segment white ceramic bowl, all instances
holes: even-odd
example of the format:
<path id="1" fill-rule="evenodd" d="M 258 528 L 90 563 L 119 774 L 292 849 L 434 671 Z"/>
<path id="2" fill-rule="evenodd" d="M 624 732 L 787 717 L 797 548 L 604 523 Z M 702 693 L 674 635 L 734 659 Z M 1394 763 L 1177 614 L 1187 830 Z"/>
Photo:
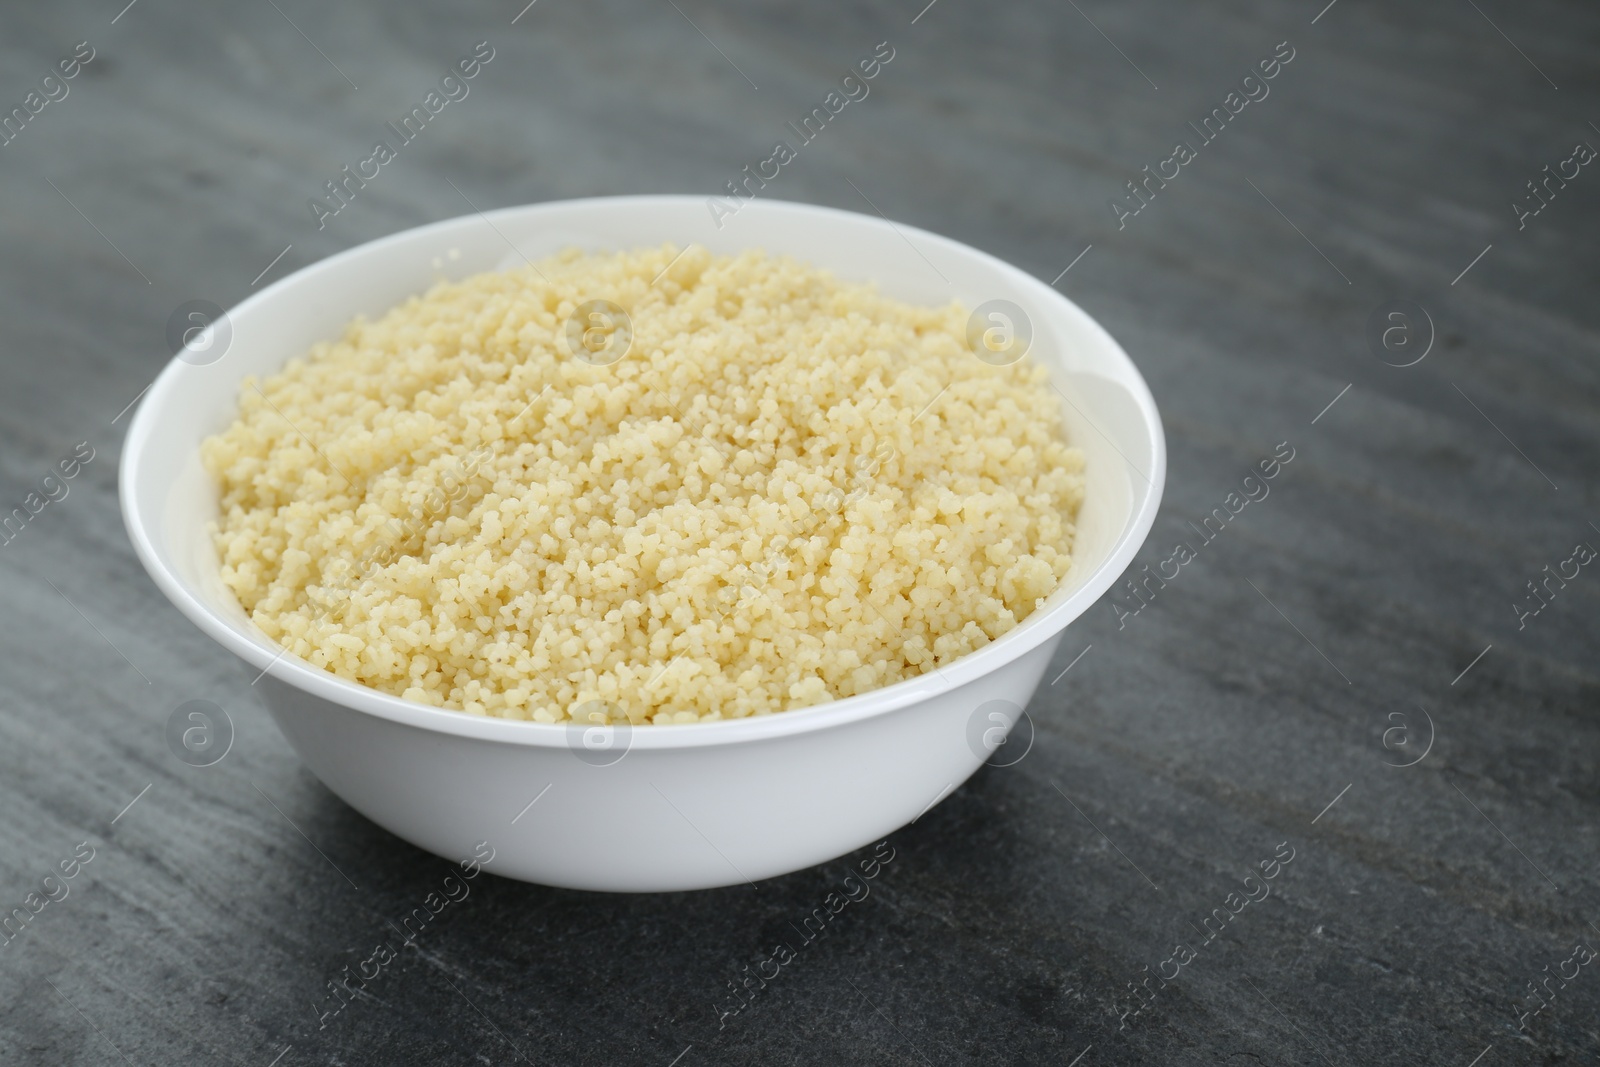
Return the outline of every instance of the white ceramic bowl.
<path id="1" fill-rule="evenodd" d="M 175 358 L 148 391 L 129 429 L 121 464 L 121 502 L 130 538 L 158 587 L 201 629 L 264 676 L 257 685 L 284 736 L 318 777 L 351 806 L 399 837 L 450 860 L 472 856 L 478 842 L 490 842 L 495 873 L 554 886 L 611 891 L 676 891 L 753 881 L 814 865 L 875 841 L 912 820 L 974 773 L 1031 697 L 1067 626 L 1097 600 L 1129 563 L 1153 524 L 1165 475 L 1165 443 L 1156 406 L 1142 378 L 1118 344 L 1078 306 L 1024 272 L 953 240 L 873 217 L 789 202 L 752 201 L 718 227 L 703 198 L 640 195 L 549 203 L 451 219 L 373 241 L 303 269 L 250 297 L 228 313 L 233 337 L 223 357 L 205 366 Z M 924 304 L 1008 299 L 1025 309 L 1033 325 L 1032 358 L 1043 362 L 1066 399 L 1062 407 L 1069 438 L 1087 454 L 1087 496 L 1079 517 L 1074 569 L 1046 605 L 1000 639 L 930 674 L 848 699 L 771 716 L 719 723 L 635 727 L 625 736 L 587 738 L 567 726 L 484 718 L 418 705 L 339 678 L 288 655 L 257 630 L 222 583 L 205 524 L 217 514 L 217 491 L 198 460 L 199 443 L 232 422 L 242 378 L 272 372 L 358 315 L 376 316 L 445 275 L 455 279 L 575 245 L 593 251 L 668 243 L 699 242 L 719 254 L 758 246 L 830 269 L 846 279 L 872 280 L 889 296 Z"/>

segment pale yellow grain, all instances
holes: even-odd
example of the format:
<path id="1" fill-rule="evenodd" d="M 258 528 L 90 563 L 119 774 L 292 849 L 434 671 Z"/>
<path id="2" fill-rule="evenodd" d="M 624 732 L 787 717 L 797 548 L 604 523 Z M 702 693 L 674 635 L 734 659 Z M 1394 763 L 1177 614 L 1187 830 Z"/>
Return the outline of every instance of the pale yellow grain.
<path id="1" fill-rule="evenodd" d="M 224 579 L 262 631 L 317 667 L 413 701 L 472 714 L 546 722 L 623 716 L 637 724 L 759 716 L 867 691 L 934 669 L 997 638 L 1032 613 L 1066 576 L 1083 485 L 1083 457 L 1064 440 L 1055 393 L 1032 363 L 992 368 L 967 349 L 962 307 L 912 307 L 793 261 L 753 252 L 717 258 L 703 249 L 660 248 L 612 255 L 565 253 L 534 266 L 441 284 L 241 390 L 238 421 L 202 447 L 223 494 L 215 536 Z M 570 356 L 564 324 L 575 307 L 596 298 L 627 308 L 635 335 L 629 356 L 607 367 L 590 366 Z"/>

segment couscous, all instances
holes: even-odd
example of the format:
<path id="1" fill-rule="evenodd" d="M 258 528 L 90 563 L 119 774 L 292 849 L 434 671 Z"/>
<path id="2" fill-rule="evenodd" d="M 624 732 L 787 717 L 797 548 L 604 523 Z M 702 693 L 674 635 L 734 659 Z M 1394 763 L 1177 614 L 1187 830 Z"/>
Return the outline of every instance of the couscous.
<path id="1" fill-rule="evenodd" d="M 934 669 L 997 638 L 1035 610 L 1068 572 L 1084 462 L 1063 436 L 1058 399 L 1042 369 L 1026 360 L 998 367 L 973 355 L 961 306 L 914 307 L 787 258 L 666 247 L 603 255 L 569 253 L 520 268 L 443 283 L 242 389 L 237 422 L 205 443 L 202 456 L 222 488 L 215 538 L 224 580 L 262 631 L 311 664 L 387 693 L 472 714 L 553 722 L 602 707 L 639 725 L 770 714 L 875 689 Z"/>

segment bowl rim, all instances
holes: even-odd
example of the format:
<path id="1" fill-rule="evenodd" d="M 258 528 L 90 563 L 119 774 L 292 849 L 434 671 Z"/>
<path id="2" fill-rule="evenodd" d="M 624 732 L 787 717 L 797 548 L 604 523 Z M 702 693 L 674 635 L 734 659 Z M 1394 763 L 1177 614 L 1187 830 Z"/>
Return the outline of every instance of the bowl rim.
<path id="1" fill-rule="evenodd" d="M 762 211 L 824 215 L 916 237 L 928 247 L 984 261 L 1039 298 L 1040 305 L 1090 328 L 1126 364 L 1128 389 L 1151 440 L 1150 488 L 1089 580 L 1059 604 L 1038 610 L 1002 636 L 930 672 L 863 693 L 799 709 L 711 722 L 637 725 L 628 729 L 628 749 L 677 749 L 764 741 L 839 727 L 891 713 L 984 677 L 1057 635 L 1096 602 L 1132 560 L 1151 530 L 1163 495 L 1167 458 L 1164 432 L 1158 408 L 1138 367 L 1106 329 L 1069 298 L 1025 271 L 969 245 L 911 225 L 836 208 L 779 199 L 762 199 L 744 205 Z M 147 442 L 158 430 L 159 414 L 185 364 L 174 356 L 146 390 L 129 425 L 119 464 L 119 498 L 125 526 L 139 559 L 162 593 L 203 633 L 277 682 L 351 710 L 433 733 L 542 748 L 571 746 L 570 731 L 590 724 L 504 719 L 416 703 L 337 676 L 282 650 L 275 655 L 259 642 L 275 643 L 263 635 L 251 636 L 215 612 L 164 564 L 155 549 L 138 502 L 141 460 Z M 230 317 L 271 301 L 294 280 L 353 259 L 381 254 L 384 249 L 428 231 L 593 205 L 699 203 L 706 198 L 689 194 L 646 194 L 547 201 L 461 215 L 398 231 L 324 257 L 246 297 L 229 310 Z"/>

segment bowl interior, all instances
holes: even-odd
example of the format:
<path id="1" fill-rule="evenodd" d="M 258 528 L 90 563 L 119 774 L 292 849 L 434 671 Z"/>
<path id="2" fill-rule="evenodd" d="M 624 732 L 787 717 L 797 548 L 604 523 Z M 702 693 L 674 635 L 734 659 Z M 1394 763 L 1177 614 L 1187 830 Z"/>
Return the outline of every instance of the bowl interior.
<path id="1" fill-rule="evenodd" d="M 317 342 L 336 337 L 355 315 L 376 316 L 441 279 L 455 280 L 576 246 L 590 252 L 695 241 L 720 254 L 758 247 L 822 266 L 849 280 L 870 281 L 892 297 L 929 306 L 957 299 L 970 308 L 996 298 L 1022 306 L 1034 330 L 1029 356 L 1046 366 L 1058 391 L 1068 436 L 1087 456 L 1086 497 L 1078 519 L 1073 571 L 1047 604 L 1013 631 L 965 660 L 1011 648 L 1013 656 L 1049 637 L 1099 597 L 1133 556 L 1154 518 L 1164 474 L 1164 440 L 1154 402 L 1133 364 L 1109 335 L 1080 309 L 1037 279 L 972 248 L 918 229 L 847 212 L 777 201 L 754 201 L 718 226 L 703 198 L 675 196 L 605 198 L 536 205 L 447 220 L 358 246 L 290 275 L 230 310 L 231 342 L 221 359 L 203 366 L 175 359 L 148 391 L 130 428 L 121 471 L 124 513 L 136 546 L 160 586 L 193 620 L 259 667 L 280 656 L 279 648 L 255 628 L 219 577 L 218 561 L 205 527 L 217 514 L 217 489 L 199 461 L 199 444 L 234 419 L 239 387 L 245 376 L 270 374 Z M 285 656 L 291 674 L 308 672 L 354 690 L 372 693 Z"/>

